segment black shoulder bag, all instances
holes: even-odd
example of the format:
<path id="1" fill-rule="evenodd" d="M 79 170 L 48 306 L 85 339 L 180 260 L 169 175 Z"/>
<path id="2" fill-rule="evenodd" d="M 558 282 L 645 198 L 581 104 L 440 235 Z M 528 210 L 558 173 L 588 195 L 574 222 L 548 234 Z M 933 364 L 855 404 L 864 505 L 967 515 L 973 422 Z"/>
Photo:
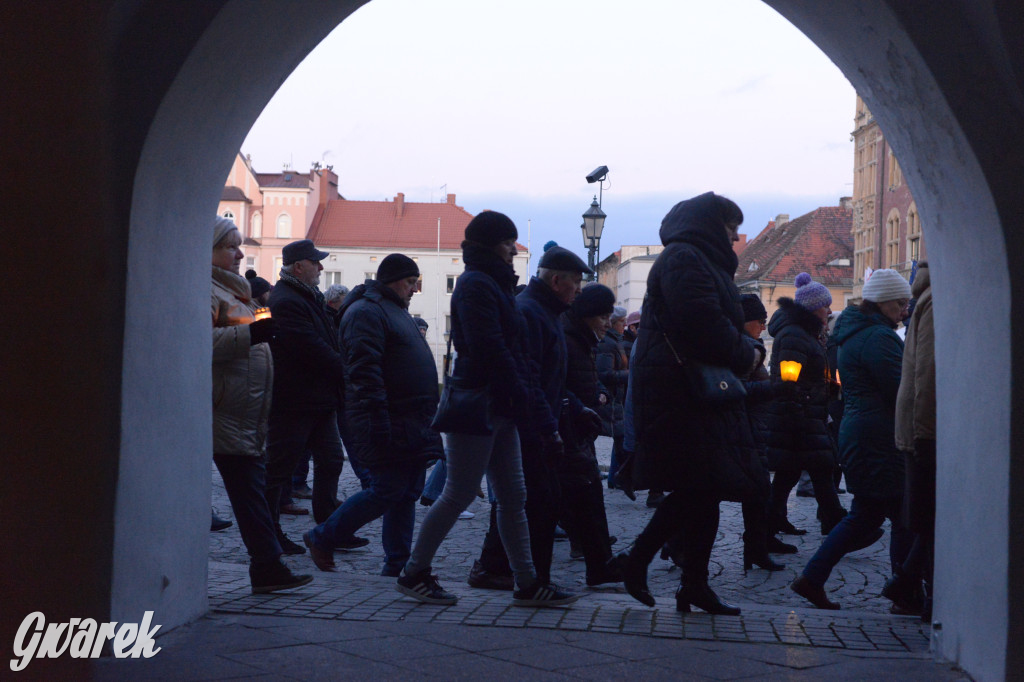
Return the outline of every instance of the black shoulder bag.
<path id="1" fill-rule="evenodd" d="M 493 433 L 493 427 L 491 421 L 491 398 L 486 384 L 474 387 L 466 386 L 464 380 L 452 375 L 451 334 L 449 335 L 444 363 L 443 389 L 437 411 L 431 424 L 433 430 L 443 433 L 457 433 L 473 435 L 489 435 Z"/>

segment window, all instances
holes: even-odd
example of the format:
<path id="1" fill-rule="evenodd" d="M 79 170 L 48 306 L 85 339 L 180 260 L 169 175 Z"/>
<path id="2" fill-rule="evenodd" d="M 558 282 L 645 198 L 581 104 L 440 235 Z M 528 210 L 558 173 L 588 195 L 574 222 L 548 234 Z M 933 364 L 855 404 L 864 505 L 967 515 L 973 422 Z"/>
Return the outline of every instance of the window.
<path id="1" fill-rule="evenodd" d="M 889 158 L 889 190 L 892 191 L 896 188 L 902 185 L 902 172 L 899 163 L 891 149 L 890 149 L 888 154 Z"/>
<path id="2" fill-rule="evenodd" d="M 451 259 L 452 264 L 458 264 L 459 262 L 459 258 L 456 257 Z"/>
<path id="3" fill-rule="evenodd" d="M 449 294 L 453 293 L 456 283 L 457 275 L 452 275 L 450 274 L 446 276 L 446 292 Z"/>
<path id="4" fill-rule="evenodd" d="M 233 221 L 235 220 L 235 215 L 229 208 L 222 213 L 222 217 L 226 218 Z"/>
<path id="5" fill-rule="evenodd" d="M 262 237 L 262 213 L 255 213 L 252 218 L 251 223 L 251 238 L 258 239 Z"/>
<path id="6" fill-rule="evenodd" d="M 921 255 L 920 251 L 921 245 L 922 232 L 919 218 L 916 207 L 916 204 L 912 203 L 908 210 L 907 219 L 907 228 L 908 260 L 915 261 L 920 260 Z"/>
<path id="7" fill-rule="evenodd" d="M 890 212 L 886 225 L 886 252 L 885 267 L 894 267 L 900 262 L 899 255 L 900 216 L 897 208 Z"/>
<path id="8" fill-rule="evenodd" d="M 342 284 L 342 272 L 338 271 L 323 271 L 323 278 L 325 289 L 335 284 Z"/>
<path id="9" fill-rule="evenodd" d="M 246 256 L 246 269 L 255 269 L 255 256 Z"/>
<path id="10" fill-rule="evenodd" d="M 283 265 L 283 257 L 274 257 L 274 276 L 276 277 L 280 272 Z"/>
<path id="11" fill-rule="evenodd" d="M 422 293 L 423 278 L 421 273 L 421 275 L 419 275 L 414 293 Z"/>
<path id="12" fill-rule="evenodd" d="M 292 234 L 292 221 L 291 216 L 287 213 L 281 213 L 277 219 L 276 234 L 276 238 L 290 238 Z"/>
<path id="13" fill-rule="evenodd" d="M 364 279 L 369 280 L 375 280 L 376 278 L 376 273 L 374 272 L 365 272 L 364 275 Z"/>

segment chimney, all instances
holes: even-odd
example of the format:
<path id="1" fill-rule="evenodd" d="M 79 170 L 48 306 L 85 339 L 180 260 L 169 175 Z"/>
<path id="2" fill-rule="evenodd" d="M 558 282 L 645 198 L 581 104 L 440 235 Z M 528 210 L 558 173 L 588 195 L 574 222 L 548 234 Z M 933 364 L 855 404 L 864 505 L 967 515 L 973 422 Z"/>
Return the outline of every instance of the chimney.
<path id="1" fill-rule="evenodd" d="M 317 181 L 319 188 L 318 205 L 325 206 L 329 200 L 339 199 L 338 186 L 338 177 L 331 167 L 327 167 L 317 173 Z"/>
<path id="2" fill-rule="evenodd" d="M 852 197 L 846 196 L 840 198 L 840 208 L 850 210 L 853 208 L 852 203 Z"/>
<path id="3" fill-rule="evenodd" d="M 401 192 L 397 193 L 395 198 L 396 214 L 398 218 L 401 218 L 403 214 L 404 204 L 404 193 Z"/>
<path id="4" fill-rule="evenodd" d="M 451 205 L 455 205 L 456 201 L 456 196 L 454 193 L 451 193 L 447 194 L 447 201 L 446 199 L 447 204 Z"/>
<path id="5" fill-rule="evenodd" d="M 788 223 L 790 218 L 789 214 L 778 214 L 775 219 L 776 229 Z"/>

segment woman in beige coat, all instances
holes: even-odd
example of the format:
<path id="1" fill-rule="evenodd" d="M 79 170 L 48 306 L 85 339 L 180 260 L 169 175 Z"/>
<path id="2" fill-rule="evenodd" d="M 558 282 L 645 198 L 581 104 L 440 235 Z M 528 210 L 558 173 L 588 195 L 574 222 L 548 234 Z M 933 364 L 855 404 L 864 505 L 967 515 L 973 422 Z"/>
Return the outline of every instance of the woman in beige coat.
<path id="1" fill-rule="evenodd" d="M 213 405 L 213 459 L 222 477 L 244 543 L 250 556 L 250 577 L 253 593 L 265 593 L 297 587 L 311 582 L 312 575 L 294 575 L 280 559 L 282 553 L 264 494 L 265 482 L 265 443 L 273 377 L 273 364 L 268 342 L 273 335 L 273 320 L 254 321 L 255 304 L 252 299 L 249 282 L 239 274 L 241 235 L 232 221 L 218 216 L 214 226 L 212 263 Z"/>

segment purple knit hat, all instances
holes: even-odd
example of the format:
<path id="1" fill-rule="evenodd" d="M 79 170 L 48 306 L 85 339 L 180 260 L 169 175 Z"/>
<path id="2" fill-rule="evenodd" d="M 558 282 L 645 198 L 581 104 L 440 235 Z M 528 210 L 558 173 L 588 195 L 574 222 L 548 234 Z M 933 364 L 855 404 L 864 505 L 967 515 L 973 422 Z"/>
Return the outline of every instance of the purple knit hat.
<path id="1" fill-rule="evenodd" d="M 795 284 L 797 288 L 796 293 L 794 298 L 796 303 L 807 310 L 811 311 L 830 306 L 832 302 L 832 297 L 827 287 L 817 282 L 813 282 L 811 277 L 807 272 L 802 272 L 795 278 Z"/>

